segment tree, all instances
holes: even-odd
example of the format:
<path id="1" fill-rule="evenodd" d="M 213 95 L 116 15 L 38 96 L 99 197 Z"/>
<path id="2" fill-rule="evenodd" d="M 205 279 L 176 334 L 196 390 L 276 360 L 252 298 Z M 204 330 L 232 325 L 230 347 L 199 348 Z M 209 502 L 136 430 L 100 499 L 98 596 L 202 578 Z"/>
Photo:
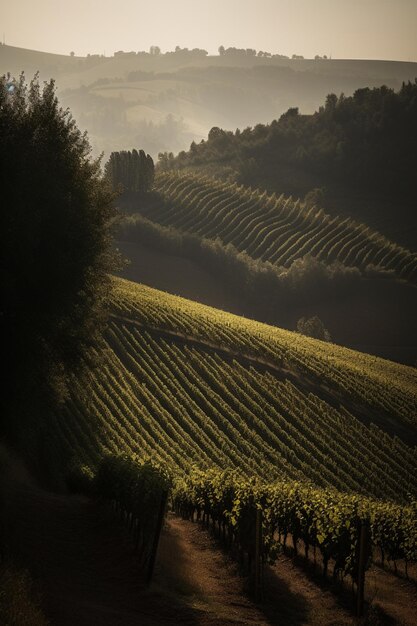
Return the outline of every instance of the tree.
<path id="1" fill-rule="evenodd" d="M 326 189 L 322 187 L 321 189 L 316 187 L 307 193 L 304 198 L 304 202 L 307 207 L 316 206 L 323 207 L 325 200 L 326 193 Z"/>
<path id="2" fill-rule="evenodd" d="M 158 165 L 159 169 L 163 171 L 167 171 L 175 168 L 175 163 L 174 156 L 173 152 L 169 152 L 169 154 L 166 150 L 165 152 L 160 152 L 158 155 Z"/>
<path id="3" fill-rule="evenodd" d="M 73 51 L 71 51 L 70 54 L 71 57 L 74 57 L 75 56 L 75 52 Z"/>
<path id="4" fill-rule="evenodd" d="M 309 337 L 311 337 L 325 341 L 331 341 L 331 337 L 329 331 L 325 327 L 322 321 L 316 316 L 312 316 L 314 317 L 308 318 L 303 317 L 298 320 L 297 325 L 297 330 L 299 333 Z"/>
<path id="5" fill-rule="evenodd" d="M 131 193 L 145 193 L 151 190 L 154 179 L 154 163 L 152 157 L 148 154 L 147 156 L 143 150 L 138 151 L 134 149 L 130 151 L 112 152 L 108 161 L 105 166 L 105 175 L 113 190 Z"/>
<path id="6" fill-rule="evenodd" d="M 225 53 L 225 48 L 222 44 L 220 47 L 219 45 L 218 51 L 220 56 L 223 56 Z"/>
<path id="7" fill-rule="evenodd" d="M 22 73 L 11 96 L 6 90 L 6 77 L 0 78 L 0 183 L 2 191 L 1 231 L 2 255 L 0 271 L 3 295 L 0 311 L 3 362 L 7 368 L 2 382 L 8 390 L 3 417 L 8 423 L 28 409 L 32 412 L 64 398 L 67 372 L 80 365 L 86 345 L 90 343 L 104 311 L 103 303 L 109 284 L 108 272 L 115 267 L 115 256 L 112 250 L 111 226 L 115 216 L 114 197 L 101 175 L 100 160 L 92 160 L 88 137 L 79 131 L 69 111 L 59 107 L 53 80 L 41 87 L 37 75 L 28 86 Z"/>
<path id="8" fill-rule="evenodd" d="M 332 93 L 331 93 L 326 96 L 325 105 L 325 110 L 328 111 L 333 111 L 336 107 L 338 102 L 338 98 L 336 94 Z"/>
<path id="9" fill-rule="evenodd" d="M 290 107 L 286 112 L 282 114 L 279 120 L 280 122 L 286 120 L 293 120 L 298 118 L 299 114 L 299 108 L 297 107 Z"/>
<path id="10" fill-rule="evenodd" d="M 225 131 L 221 129 L 218 127 L 212 127 L 210 131 L 209 130 L 208 139 L 210 141 L 214 141 L 219 138 L 221 138 L 226 135 Z"/>

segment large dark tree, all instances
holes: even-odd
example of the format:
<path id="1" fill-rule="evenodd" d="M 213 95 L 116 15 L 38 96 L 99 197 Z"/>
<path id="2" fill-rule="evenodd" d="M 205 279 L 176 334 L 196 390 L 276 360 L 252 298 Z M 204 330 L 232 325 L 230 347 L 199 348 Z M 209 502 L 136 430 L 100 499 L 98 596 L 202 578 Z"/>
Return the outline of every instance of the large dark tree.
<path id="1" fill-rule="evenodd" d="M 69 111 L 60 108 L 52 81 L 41 86 L 36 76 L 28 86 L 23 75 L 16 82 L 5 76 L 0 81 L 0 149 L 1 235 L 2 251 L 1 266 L 2 302 L 0 311 L 3 363 L 7 371 L 3 380 L 6 384 L 4 427 L 29 408 L 34 411 L 60 398 L 65 392 L 66 373 L 79 364 L 84 348 L 94 334 L 102 310 L 101 305 L 109 281 L 108 274 L 114 263 L 114 254 L 111 250 L 111 223 L 114 217 L 113 195 L 101 176 L 99 160 L 90 158 L 91 149 L 87 137 L 79 131 Z"/>

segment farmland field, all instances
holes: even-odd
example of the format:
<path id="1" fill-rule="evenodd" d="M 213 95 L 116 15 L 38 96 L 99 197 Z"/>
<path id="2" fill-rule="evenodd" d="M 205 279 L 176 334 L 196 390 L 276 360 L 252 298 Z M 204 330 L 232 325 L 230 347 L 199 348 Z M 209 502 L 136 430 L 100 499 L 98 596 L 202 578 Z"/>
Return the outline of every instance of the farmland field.
<path id="1" fill-rule="evenodd" d="M 315 206 L 306 206 L 290 197 L 278 197 L 217 181 L 208 177 L 180 174 L 161 174 L 157 180 L 156 189 L 165 201 L 159 209 L 145 212 L 145 216 L 164 226 L 169 226 L 210 239 L 220 238 L 225 245 L 231 244 L 239 251 L 261 261 L 267 261 L 279 267 L 289 268 L 295 260 L 308 254 L 328 263 L 337 262 L 364 270 L 370 266 L 393 272 L 399 277 L 415 282 L 417 275 L 417 256 L 364 225 L 347 218 L 333 218 Z"/>
<path id="2" fill-rule="evenodd" d="M 106 451 L 149 455 L 182 471 L 195 464 L 202 467 L 238 467 L 244 475 L 312 480 L 314 484 L 400 501 L 416 490 L 416 456 L 412 446 L 416 444 L 416 370 L 242 318 L 126 281 L 114 278 L 111 299 L 112 313 L 102 339 L 93 351 L 100 360 L 81 377 L 71 382 L 71 397 L 62 413 L 56 414 L 48 432 L 57 463 L 62 465 L 62 458 L 71 460 L 71 450 L 79 463 L 93 466 Z"/>

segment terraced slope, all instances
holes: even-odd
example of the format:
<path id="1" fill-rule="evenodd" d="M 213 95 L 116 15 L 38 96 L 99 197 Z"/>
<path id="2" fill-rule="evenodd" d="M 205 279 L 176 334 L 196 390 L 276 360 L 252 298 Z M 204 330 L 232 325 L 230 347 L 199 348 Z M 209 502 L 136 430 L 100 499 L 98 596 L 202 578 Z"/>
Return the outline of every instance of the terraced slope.
<path id="1" fill-rule="evenodd" d="M 141 212 L 149 219 L 164 226 L 172 226 L 179 230 L 210 239 L 218 238 L 225 244 L 232 244 L 239 251 L 243 251 L 255 259 L 270 262 L 277 266 L 289 268 L 295 260 L 308 254 L 328 263 L 337 261 L 346 266 L 359 268 L 364 271 L 370 265 L 394 271 L 397 276 L 413 282 L 417 281 L 417 255 L 388 240 L 384 236 L 349 218 L 331 217 L 315 207 L 307 207 L 291 198 L 270 196 L 239 186 L 192 174 L 171 172 L 160 174 L 156 180 L 156 189 L 164 200 L 159 207 L 153 206 Z"/>
<path id="2" fill-rule="evenodd" d="M 416 442 L 417 375 L 416 370 L 242 318 L 126 281 L 114 279 L 111 297 L 112 315 L 103 339 L 95 349 L 99 365 L 88 370 L 86 377 L 72 380 L 71 397 L 61 414 L 55 416 L 48 429 L 49 442 L 58 464 L 74 455 L 77 461 L 92 466 L 104 451 L 123 451 L 152 456 L 185 471 L 193 463 L 205 467 L 239 467 L 244 474 L 268 477 L 308 478 L 315 483 L 397 500 L 417 491 L 417 458 L 413 449 L 404 442 Z M 387 433 L 387 429 L 400 434 L 404 441 Z"/>

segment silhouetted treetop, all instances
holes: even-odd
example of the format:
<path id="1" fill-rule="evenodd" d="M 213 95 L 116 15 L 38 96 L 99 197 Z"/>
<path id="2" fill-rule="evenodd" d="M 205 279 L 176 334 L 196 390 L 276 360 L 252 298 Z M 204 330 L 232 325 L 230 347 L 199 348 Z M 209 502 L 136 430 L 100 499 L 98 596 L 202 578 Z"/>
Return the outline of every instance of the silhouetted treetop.
<path id="1" fill-rule="evenodd" d="M 131 151 L 112 152 L 108 161 L 105 166 L 105 174 L 114 191 L 141 193 L 146 193 L 152 188 L 154 177 L 154 163 L 152 158 L 142 150 L 138 151 L 134 149 Z"/>
<path id="2" fill-rule="evenodd" d="M 372 193 L 382 193 L 394 196 L 399 194 L 409 198 L 416 198 L 415 173 L 417 169 L 417 80 L 413 82 L 404 83 L 398 93 L 387 87 L 358 89 L 350 98 L 329 93 L 324 104 L 314 115 L 302 115 L 296 107 L 291 108 L 277 120 L 267 125 L 261 124 L 231 133 L 216 127 L 211 130 L 207 140 L 193 146 L 188 153 L 182 152 L 176 159 L 177 167 L 214 163 L 228 164 L 241 173 L 239 182 L 254 185 L 273 183 L 277 170 L 282 167 L 307 174 L 313 183 L 312 187 L 323 187 L 330 180 L 364 189 Z M 245 165 L 252 159 L 256 160 L 256 170 Z"/>
<path id="3" fill-rule="evenodd" d="M 2 243 L 1 278 L 3 293 L 0 315 L 3 355 L 7 364 L 8 410 L 15 415 L 23 399 L 35 406 L 35 397 L 44 401 L 53 392 L 59 396 L 64 388 L 66 369 L 78 364 L 85 346 L 92 337 L 102 310 L 101 304 L 107 288 L 108 273 L 114 266 L 115 257 L 112 248 L 111 226 L 114 218 L 113 195 L 102 179 L 99 160 L 90 159 L 91 148 L 86 135 L 81 133 L 68 110 L 60 108 L 52 80 L 41 87 L 36 76 L 27 86 L 23 73 L 15 83 L 13 92 L 7 91 L 7 77 L 0 78 L 0 183 L 2 191 L 1 233 Z"/>

